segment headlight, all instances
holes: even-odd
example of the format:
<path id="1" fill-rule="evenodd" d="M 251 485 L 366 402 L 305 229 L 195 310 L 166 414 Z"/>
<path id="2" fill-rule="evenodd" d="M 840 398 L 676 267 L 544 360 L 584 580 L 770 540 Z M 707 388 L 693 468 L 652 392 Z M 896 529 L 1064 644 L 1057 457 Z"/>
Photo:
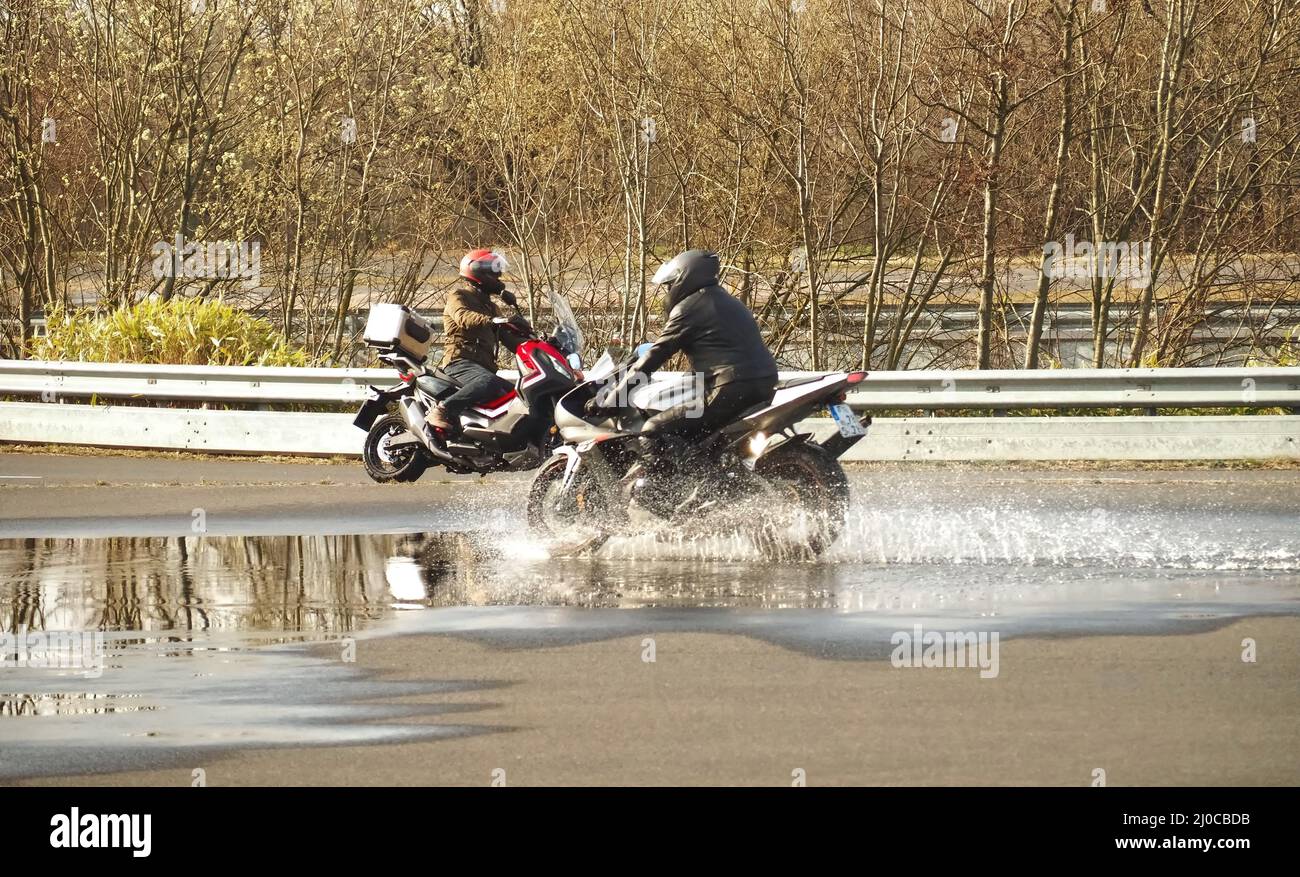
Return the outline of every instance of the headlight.
<path id="1" fill-rule="evenodd" d="M 571 379 L 575 378 L 572 368 L 569 363 L 562 359 L 555 357 L 549 353 L 543 352 L 543 354 L 557 369 L 560 373 Z"/>

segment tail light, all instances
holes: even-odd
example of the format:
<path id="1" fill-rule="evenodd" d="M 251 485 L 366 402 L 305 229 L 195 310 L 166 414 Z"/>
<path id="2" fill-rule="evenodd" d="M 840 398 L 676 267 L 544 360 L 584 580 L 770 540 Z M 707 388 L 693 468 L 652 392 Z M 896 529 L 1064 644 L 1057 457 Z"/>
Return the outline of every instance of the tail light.
<path id="1" fill-rule="evenodd" d="M 851 372 L 853 373 L 848 373 L 845 379 L 846 383 L 851 385 L 859 383 L 867 376 L 867 372 Z"/>

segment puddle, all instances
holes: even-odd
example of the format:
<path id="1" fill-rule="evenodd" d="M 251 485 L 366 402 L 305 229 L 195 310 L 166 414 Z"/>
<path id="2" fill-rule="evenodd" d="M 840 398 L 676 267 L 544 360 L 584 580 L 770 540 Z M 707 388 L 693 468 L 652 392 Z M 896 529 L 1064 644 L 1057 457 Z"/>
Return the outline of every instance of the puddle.
<path id="1" fill-rule="evenodd" d="M 468 637 L 502 648 L 533 648 L 662 631 L 706 631 L 752 636 L 826 659 L 873 659 L 888 654 L 890 632 L 912 625 L 1050 635 L 1200 631 L 1238 616 L 1300 612 L 1300 538 L 1293 514 L 1141 507 L 1121 511 L 1014 501 L 945 507 L 897 498 L 853 509 L 844 537 L 820 563 L 764 564 L 742 540 L 726 537 L 661 541 L 649 536 L 614 540 L 592 558 L 551 558 L 543 545 L 521 536 L 517 513 L 488 511 L 457 532 L 345 535 L 0 539 L 0 778 L 193 763 L 199 752 L 229 748 L 376 743 L 503 730 L 473 718 L 509 680 L 441 678 L 432 666 L 425 682 L 396 682 L 371 676 L 349 657 L 363 638 L 429 632 Z"/>

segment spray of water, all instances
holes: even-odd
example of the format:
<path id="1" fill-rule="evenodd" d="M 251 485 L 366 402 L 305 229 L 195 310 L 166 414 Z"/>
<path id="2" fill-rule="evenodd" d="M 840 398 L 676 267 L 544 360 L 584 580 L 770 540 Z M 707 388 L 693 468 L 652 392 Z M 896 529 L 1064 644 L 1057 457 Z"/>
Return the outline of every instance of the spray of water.
<path id="1" fill-rule="evenodd" d="M 1097 508 L 1055 509 L 1009 503 L 959 507 L 930 504 L 875 506 L 858 502 L 850 508 L 837 541 L 814 562 L 825 564 L 1103 567 L 1145 569 L 1300 571 L 1300 534 L 1271 520 L 1231 520 L 1205 512 L 1152 509 L 1109 510 Z M 730 562 L 761 562 L 768 559 L 744 528 L 724 527 L 716 530 L 659 528 L 611 538 L 594 556 L 612 561 L 680 560 Z M 518 517 L 509 515 L 494 520 L 487 529 L 502 550 L 520 559 L 541 560 L 558 552 L 552 542 L 521 534 Z M 810 558 L 792 552 L 783 562 L 810 562 Z"/>

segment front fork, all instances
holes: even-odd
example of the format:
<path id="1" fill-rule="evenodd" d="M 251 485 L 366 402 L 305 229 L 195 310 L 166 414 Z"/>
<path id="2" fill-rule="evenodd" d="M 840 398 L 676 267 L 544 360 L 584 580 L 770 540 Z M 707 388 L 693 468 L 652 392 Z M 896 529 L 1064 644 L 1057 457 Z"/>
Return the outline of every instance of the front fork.
<path id="1" fill-rule="evenodd" d="M 565 472 L 561 483 L 560 494 L 562 498 L 571 495 L 580 474 L 587 474 L 589 482 L 598 488 L 606 500 L 604 505 L 614 523 L 626 523 L 627 511 L 620 499 L 619 476 L 611 467 L 598 442 L 589 440 L 575 445 L 562 445 L 553 452 L 553 456 L 564 456 L 566 460 Z"/>

